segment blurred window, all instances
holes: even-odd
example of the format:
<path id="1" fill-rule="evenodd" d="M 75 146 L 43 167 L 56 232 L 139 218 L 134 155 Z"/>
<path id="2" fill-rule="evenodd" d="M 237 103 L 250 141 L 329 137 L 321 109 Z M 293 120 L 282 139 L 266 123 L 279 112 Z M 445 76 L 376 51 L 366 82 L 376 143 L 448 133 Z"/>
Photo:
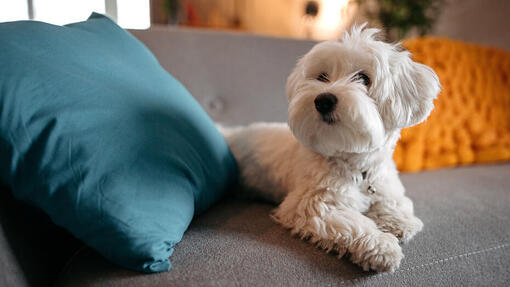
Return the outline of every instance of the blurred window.
<path id="1" fill-rule="evenodd" d="M 86 20 L 92 12 L 106 14 L 118 23 L 121 27 L 129 29 L 146 29 L 150 27 L 150 0 L 0 0 L 0 22 L 14 21 L 19 20 L 35 20 L 60 25 Z"/>
<path id="2" fill-rule="evenodd" d="M 62 25 L 85 20 L 92 12 L 105 13 L 105 4 L 104 0 L 32 0 L 34 12 L 33 20 L 41 21 L 58 25 Z"/>
<path id="3" fill-rule="evenodd" d="M 14 21 L 19 20 L 29 20 L 28 12 L 27 1 L 17 0 L 0 0 L 0 22 Z"/>
<path id="4" fill-rule="evenodd" d="M 150 7 L 149 0 L 116 0 L 117 8 L 117 20 L 119 25 L 124 28 L 131 29 L 146 29 L 150 27 Z"/>

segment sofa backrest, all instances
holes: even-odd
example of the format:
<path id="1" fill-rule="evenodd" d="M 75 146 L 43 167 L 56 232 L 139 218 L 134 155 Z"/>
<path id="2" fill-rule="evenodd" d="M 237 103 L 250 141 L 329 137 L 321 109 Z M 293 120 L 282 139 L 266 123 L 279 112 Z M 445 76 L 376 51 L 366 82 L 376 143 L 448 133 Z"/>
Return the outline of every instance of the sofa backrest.
<path id="1" fill-rule="evenodd" d="M 287 105 L 285 95 L 285 83 L 298 58 L 305 54 L 316 42 L 309 41 L 264 37 L 239 33 L 177 28 L 162 26 L 147 30 L 130 32 L 151 49 L 158 59 L 163 67 L 182 82 L 202 105 L 215 121 L 226 124 L 245 124 L 256 121 L 287 121 Z"/>

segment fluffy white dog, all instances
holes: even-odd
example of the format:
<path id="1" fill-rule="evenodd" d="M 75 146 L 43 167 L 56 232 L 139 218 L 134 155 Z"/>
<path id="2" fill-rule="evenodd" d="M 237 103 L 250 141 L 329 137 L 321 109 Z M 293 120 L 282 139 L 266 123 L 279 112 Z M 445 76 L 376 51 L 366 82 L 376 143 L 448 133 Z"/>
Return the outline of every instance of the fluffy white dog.
<path id="1" fill-rule="evenodd" d="M 336 250 L 342 257 L 347 251 L 351 261 L 361 266 L 364 270 L 393 271 L 398 267 L 403 256 L 399 241 L 407 241 L 422 229 L 424 223 L 413 214 L 413 203 L 404 193 L 404 189 L 392 158 L 393 151 L 402 129 L 419 123 L 426 119 L 433 107 L 433 102 L 441 88 L 436 74 L 429 67 L 412 61 L 409 53 L 398 46 L 376 40 L 377 29 L 365 29 L 363 25 L 354 28 L 339 41 L 330 41 L 319 43 L 299 61 L 288 79 L 286 89 L 289 116 L 288 123 L 257 123 L 246 127 L 228 128 L 220 127 L 240 166 L 242 183 L 250 195 L 281 203 L 272 215 L 275 221 L 327 251 Z"/>

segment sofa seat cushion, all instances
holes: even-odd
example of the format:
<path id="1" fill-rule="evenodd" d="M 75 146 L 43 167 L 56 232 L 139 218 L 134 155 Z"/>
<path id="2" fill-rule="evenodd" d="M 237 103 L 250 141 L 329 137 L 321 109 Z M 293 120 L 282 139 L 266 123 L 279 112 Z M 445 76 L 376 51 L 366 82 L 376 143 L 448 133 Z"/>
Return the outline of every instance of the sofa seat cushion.
<path id="1" fill-rule="evenodd" d="M 403 247 L 405 256 L 401 266 L 395 273 L 379 273 L 365 272 L 345 259 L 337 259 L 333 254 L 328 254 L 297 238 L 291 237 L 289 232 L 270 220 L 269 213 L 274 207 L 264 203 L 231 199 L 225 200 L 192 223 L 172 257 L 181 263 L 169 272 L 146 276 L 114 267 L 90 249 L 82 250 L 70 263 L 59 279 L 59 286 L 289 286 L 363 285 L 388 286 L 506 286 L 510 279 L 510 176 L 510 164 L 483 165 L 400 175 L 410 197 L 414 200 L 416 213 L 425 223 L 425 229 Z"/>

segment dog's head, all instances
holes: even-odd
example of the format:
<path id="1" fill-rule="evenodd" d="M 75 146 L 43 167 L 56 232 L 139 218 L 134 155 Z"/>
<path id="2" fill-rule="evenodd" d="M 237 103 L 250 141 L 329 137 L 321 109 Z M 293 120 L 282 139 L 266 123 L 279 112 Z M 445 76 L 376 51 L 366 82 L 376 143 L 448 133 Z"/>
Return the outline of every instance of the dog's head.
<path id="1" fill-rule="evenodd" d="M 300 60 L 287 81 L 286 93 L 289 104 L 289 126 L 296 137 L 302 144 L 311 148 L 325 156 L 333 156 L 342 152 L 357 153 L 373 151 L 383 146 L 387 141 L 388 135 L 399 129 L 420 123 L 427 118 L 433 107 L 433 102 L 440 90 L 439 78 L 429 67 L 411 60 L 409 52 L 402 50 L 400 46 L 379 41 L 374 36 L 380 31 L 376 29 L 365 29 L 363 25 L 354 28 L 339 41 L 330 41 L 319 43 Z"/>

